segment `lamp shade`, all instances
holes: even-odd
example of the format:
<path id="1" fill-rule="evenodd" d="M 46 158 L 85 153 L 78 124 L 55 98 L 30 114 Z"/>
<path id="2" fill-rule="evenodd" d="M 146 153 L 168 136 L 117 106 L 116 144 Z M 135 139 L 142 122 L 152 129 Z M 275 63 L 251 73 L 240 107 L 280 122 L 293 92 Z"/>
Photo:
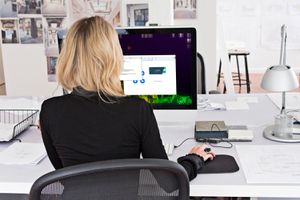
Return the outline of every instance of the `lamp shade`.
<path id="1" fill-rule="evenodd" d="M 289 66 L 285 65 L 278 65 L 268 68 L 264 75 L 261 83 L 261 87 L 266 90 L 276 92 L 283 92 L 295 89 L 300 86 L 299 85 L 295 72 Z"/>

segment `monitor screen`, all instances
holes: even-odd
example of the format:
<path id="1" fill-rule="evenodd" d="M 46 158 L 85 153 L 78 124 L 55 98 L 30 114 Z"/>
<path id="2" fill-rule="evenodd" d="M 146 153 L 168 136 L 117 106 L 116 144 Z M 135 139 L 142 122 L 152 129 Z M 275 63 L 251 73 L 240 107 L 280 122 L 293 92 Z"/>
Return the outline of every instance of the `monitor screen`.
<path id="1" fill-rule="evenodd" d="M 193 28 L 178 28 L 144 27 L 142 28 L 118 28 L 117 30 L 124 57 L 124 67 L 120 79 L 122 80 L 124 91 L 126 95 L 135 95 L 143 99 L 152 104 L 155 109 L 197 109 L 196 74 L 196 30 Z"/>

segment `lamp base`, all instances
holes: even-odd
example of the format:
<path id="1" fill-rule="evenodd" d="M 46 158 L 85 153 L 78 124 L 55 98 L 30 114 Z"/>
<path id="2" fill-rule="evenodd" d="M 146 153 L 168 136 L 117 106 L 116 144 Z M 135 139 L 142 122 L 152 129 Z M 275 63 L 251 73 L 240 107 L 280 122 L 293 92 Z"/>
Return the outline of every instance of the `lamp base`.
<path id="1" fill-rule="evenodd" d="M 291 143 L 300 143 L 300 135 L 293 134 L 292 137 L 280 138 L 282 137 L 275 136 L 274 131 L 275 126 L 273 125 L 266 127 L 263 132 L 264 137 L 267 139 L 278 142 Z"/>

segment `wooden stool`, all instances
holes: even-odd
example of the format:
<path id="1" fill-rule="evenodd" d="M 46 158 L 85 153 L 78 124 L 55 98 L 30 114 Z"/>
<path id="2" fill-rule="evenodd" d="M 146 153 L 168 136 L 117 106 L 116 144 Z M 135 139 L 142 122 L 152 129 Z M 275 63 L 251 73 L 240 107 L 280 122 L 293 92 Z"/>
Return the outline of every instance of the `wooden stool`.
<path id="1" fill-rule="evenodd" d="M 247 56 L 250 55 L 250 52 L 245 50 L 234 49 L 236 50 L 230 50 L 228 51 L 229 61 L 230 61 L 232 56 L 234 56 L 236 57 L 237 69 L 237 77 L 236 75 L 238 82 L 239 83 L 234 85 L 239 85 L 240 88 L 242 85 L 246 85 L 247 87 L 247 93 L 250 93 L 250 83 L 248 67 Z M 245 71 L 246 79 L 242 79 L 241 76 L 239 62 L 239 56 L 243 56 L 244 58 L 245 67 Z M 222 62 L 220 61 L 218 73 L 217 86 L 219 86 L 221 76 L 221 72 Z M 245 83 L 241 83 L 244 81 L 245 81 Z M 226 89 L 223 90 L 226 91 Z M 235 78 L 234 80 L 236 80 Z"/>

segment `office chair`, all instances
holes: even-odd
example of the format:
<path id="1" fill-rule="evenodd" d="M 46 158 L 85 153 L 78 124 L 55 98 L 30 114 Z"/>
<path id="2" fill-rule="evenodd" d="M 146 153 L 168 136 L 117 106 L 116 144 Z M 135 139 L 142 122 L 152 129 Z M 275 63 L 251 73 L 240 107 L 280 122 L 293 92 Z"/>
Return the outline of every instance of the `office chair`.
<path id="1" fill-rule="evenodd" d="M 185 200 L 189 199 L 189 182 L 187 174 L 184 168 L 179 164 L 172 161 L 157 159 L 120 159 L 118 160 L 113 160 L 93 162 L 63 168 L 49 173 L 41 177 L 33 183 L 29 196 L 29 200 L 126 200 L 181 200 Z"/>
<path id="2" fill-rule="evenodd" d="M 197 94 L 206 94 L 206 86 L 205 69 L 205 65 L 203 57 L 198 51 L 197 53 Z M 220 94 L 220 92 L 216 90 L 211 90 L 210 89 L 209 94 Z"/>
<path id="3" fill-rule="evenodd" d="M 205 67 L 204 60 L 201 54 L 197 52 L 197 94 L 205 94 L 206 92 L 205 71 Z"/>

